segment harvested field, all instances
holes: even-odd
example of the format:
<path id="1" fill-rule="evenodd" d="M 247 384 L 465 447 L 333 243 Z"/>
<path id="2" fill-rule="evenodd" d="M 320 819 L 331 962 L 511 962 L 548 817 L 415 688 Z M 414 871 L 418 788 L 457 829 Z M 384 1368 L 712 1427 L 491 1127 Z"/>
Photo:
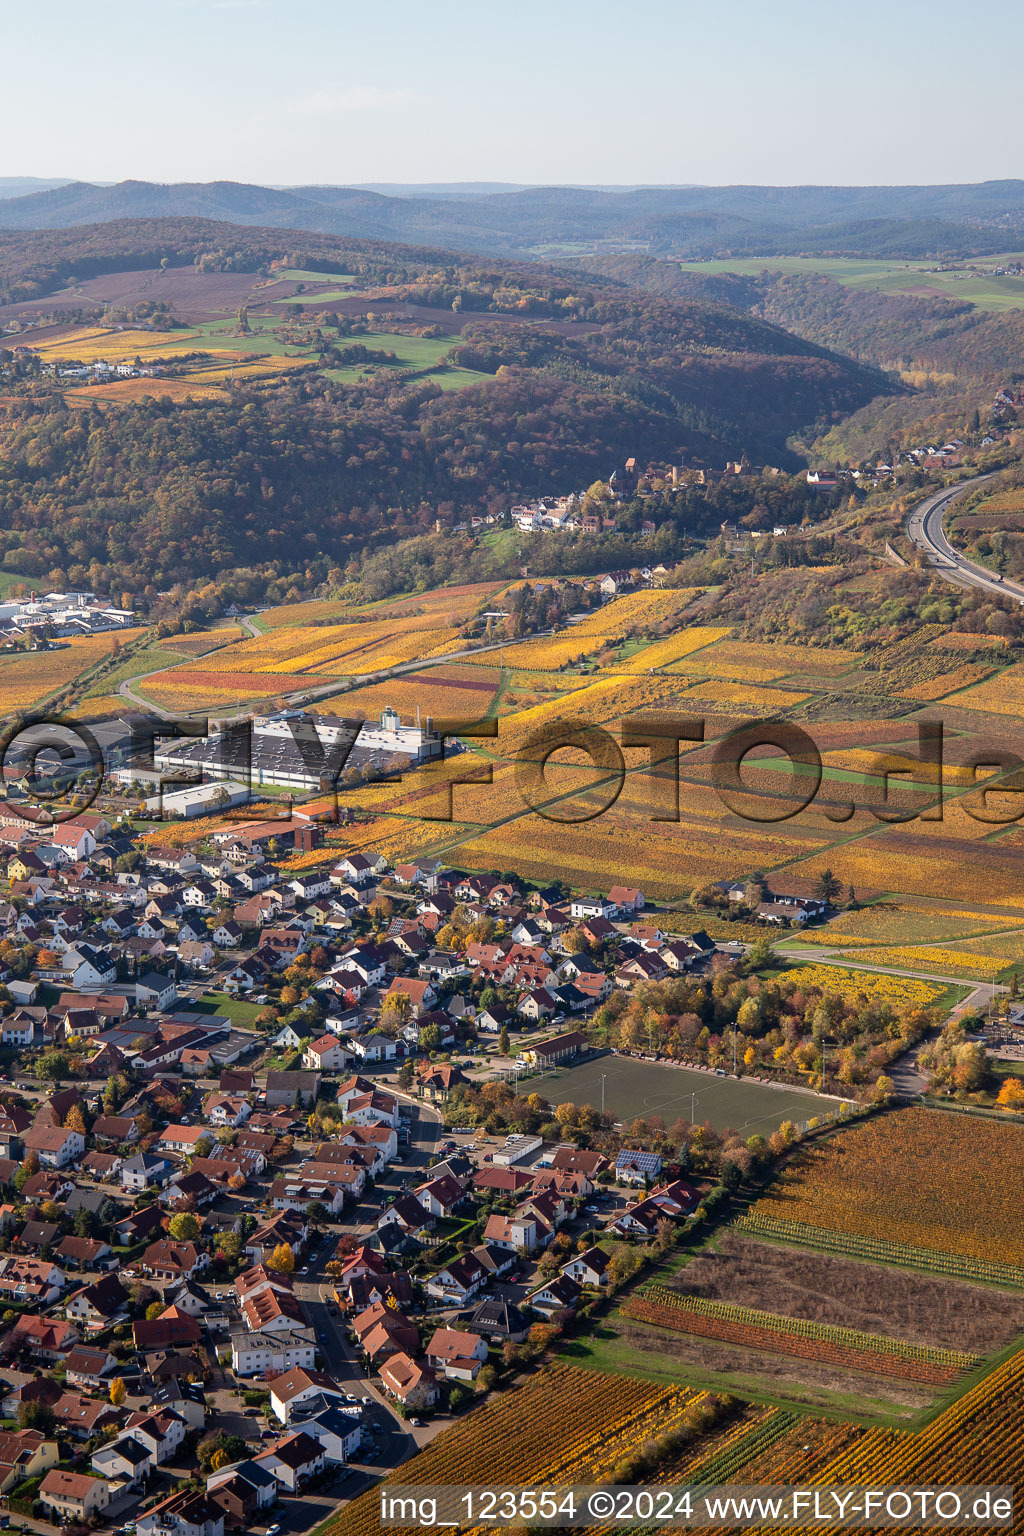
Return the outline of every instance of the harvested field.
<path id="1" fill-rule="evenodd" d="M 1024 1327 L 1024 1297 L 933 1276 L 921 1275 L 818 1253 L 782 1248 L 726 1229 L 716 1241 L 715 1248 L 701 1251 L 666 1283 L 682 1295 L 720 1300 L 754 1308 L 766 1308 L 788 1317 L 846 1327 L 929 1346 L 959 1349 L 984 1356 L 1000 1348 Z"/>
<path id="2" fill-rule="evenodd" d="M 860 1372 L 742 1347 L 685 1334 L 676 1334 L 615 1314 L 614 1323 L 619 1343 L 616 1353 L 635 1360 L 634 1368 L 641 1374 L 648 1362 L 658 1368 L 658 1380 L 674 1372 L 682 1381 L 692 1374 L 699 1378 L 724 1376 L 720 1389 L 781 1396 L 810 1406 L 835 1407 L 837 1398 L 869 1398 L 876 1407 L 882 1402 L 916 1413 L 932 1398 L 936 1389 L 894 1379 L 869 1376 Z"/>
<path id="3" fill-rule="evenodd" d="M 766 1310 L 735 1306 L 731 1303 L 688 1297 L 654 1286 L 646 1286 L 623 1305 L 622 1315 L 672 1333 L 682 1333 L 776 1354 L 785 1354 L 820 1364 L 934 1386 L 947 1385 L 980 1363 L 978 1357 L 955 1350 L 933 1350 L 878 1335 L 866 1334 L 846 1327 L 796 1321 Z"/>
<path id="4" fill-rule="evenodd" d="M 224 392 L 219 386 L 194 382 L 181 378 L 126 378 L 99 385 L 87 385 L 64 388 L 65 403 L 74 408 L 92 407 L 107 408 L 114 406 L 135 403 L 147 397 L 155 399 L 165 397 L 177 402 L 192 400 L 224 400 Z"/>

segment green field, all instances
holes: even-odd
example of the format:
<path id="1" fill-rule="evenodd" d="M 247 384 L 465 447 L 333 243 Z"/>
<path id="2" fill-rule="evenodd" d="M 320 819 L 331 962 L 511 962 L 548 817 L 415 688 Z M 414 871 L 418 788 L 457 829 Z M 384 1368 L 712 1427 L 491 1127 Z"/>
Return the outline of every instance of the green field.
<path id="1" fill-rule="evenodd" d="M 273 282 L 294 281 L 320 285 L 329 284 L 340 284 L 351 287 L 359 281 L 355 275 L 338 272 L 318 272 L 302 269 L 288 269 L 275 273 L 271 281 L 267 286 L 272 286 Z"/>
<path id="2" fill-rule="evenodd" d="M 352 296 L 351 290 L 331 288 L 331 289 L 311 289 L 273 302 L 283 305 L 302 306 L 318 309 L 325 304 L 348 298 Z"/>
<path id="3" fill-rule="evenodd" d="M 493 375 L 459 367 L 443 367 L 430 375 L 431 382 L 435 383 L 443 390 L 457 390 L 472 384 L 493 382 Z"/>
<path id="4" fill-rule="evenodd" d="M 89 689 L 84 697 L 102 697 L 115 693 L 121 683 L 148 672 L 179 664 L 185 659 L 181 653 L 165 649 L 158 645 L 141 647 L 121 663 L 103 674 Z"/>
<path id="5" fill-rule="evenodd" d="M 990 269 L 1001 264 L 1001 257 L 985 257 L 959 271 L 929 271 L 930 263 L 871 259 L 776 256 L 681 263 L 682 272 L 710 275 L 725 273 L 753 276 L 766 272 L 802 275 L 820 273 L 848 287 L 923 297 L 940 297 L 974 304 L 983 309 L 1002 310 L 1024 307 L 1024 278 L 994 275 Z M 1005 260 L 1020 258 L 1008 255 Z"/>
<path id="6" fill-rule="evenodd" d="M 250 1028 L 261 1009 L 259 1005 L 223 992 L 212 992 L 203 995 L 198 1001 L 186 1004 L 186 1011 L 205 1013 L 228 1017 L 241 1028 Z"/>
<path id="7" fill-rule="evenodd" d="M 443 359 L 459 338 L 452 335 L 432 338 L 418 337 L 395 333 L 372 332 L 365 335 L 340 340 L 335 344 L 342 352 L 355 345 L 364 345 L 373 355 L 370 359 L 323 371 L 325 375 L 336 382 L 349 385 L 364 382 L 380 367 L 407 370 L 438 369 L 429 376 L 443 390 L 460 389 L 470 384 L 489 381 L 492 375 L 444 364 Z M 385 359 L 384 352 L 394 352 L 396 360 Z"/>
<path id="8" fill-rule="evenodd" d="M 256 330 L 262 322 L 258 319 L 249 323 L 254 329 L 247 335 L 237 334 L 237 321 L 231 320 L 204 321 L 191 328 L 190 332 L 167 343 L 167 353 L 175 351 L 185 353 L 208 351 L 216 354 L 221 352 L 279 356 L 311 356 L 310 350 L 285 344 L 268 328 L 263 334 Z"/>
<path id="9" fill-rule="evenodd" d="M 605 1075 L 605 1108 L 624 1121 L 657 1114 L 670 1126 L 677 1118 L 691 1120 L 691 1109 L 697 1124 L 709 1121 L 716 1130 L 736 1129 L 744 1136 L 772 1133 L 784 1120 L 804 1122 L 817 1115 L 836 1112 L 840 1101 L 787 1088 L 778 1088 L 744 1079 L 739 1080 L 606 1054 L 577 1067 L 558 1070 L 522 1080 L 519 1092 L 537 1091 L 553 1103 L 589 1104 L 600 1110 L 602 1100 L 601 1079 Z"/>
<path id="10" fill-rule="evenodd" d="M 393 351 L 398 359 L 397 364 L 388 364 L 405 368 L 422 368 L 436 365 L 459 339 L 453 335 L 431 338 L 404 335 L 400 333 L 386 333 L 374 331 L 365 335 L 339 339 L 335 344 L 343 352 L 352 346 L 361 344 L 375 352 Z"/>

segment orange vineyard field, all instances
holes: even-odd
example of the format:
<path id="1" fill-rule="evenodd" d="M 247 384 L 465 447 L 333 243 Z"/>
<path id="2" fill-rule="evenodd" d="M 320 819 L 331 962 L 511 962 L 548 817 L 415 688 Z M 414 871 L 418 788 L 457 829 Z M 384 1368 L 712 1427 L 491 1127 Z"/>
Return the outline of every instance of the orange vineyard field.
<path id="1" fill-rule="evenodd" d="M 813 1227 L 1024 1268 L 1024 1226 L 1021 1222 L 1019 1194 L 1024 1178 L 1024 1127 L 914 1107 L 880 1116 L 799 1155 L 769 1192 L 755 1203 L 750 1214 L 805 1223 Z"/>

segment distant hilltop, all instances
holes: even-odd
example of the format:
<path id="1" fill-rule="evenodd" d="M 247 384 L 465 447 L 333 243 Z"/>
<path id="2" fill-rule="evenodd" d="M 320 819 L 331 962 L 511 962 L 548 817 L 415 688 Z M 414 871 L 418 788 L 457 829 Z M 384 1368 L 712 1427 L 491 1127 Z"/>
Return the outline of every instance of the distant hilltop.
<path id="1" fill-rule="evenodd" d="M 826 249 L 835 254 L 869 254 L 883 236 L 891 253 L 893 227 L 911 232 L 923 224 L 927 253 L 981 254 L 1003 250 L 1024 227 L 1024 180 L 1006 180 L 936 186 L 621 186 L 535 186 L 482 182 L 460 183 L 267 186 L 226 181 L 169 184 L 137 180 L 109 184 L 9 178 L 0 181 L 0 230 L 33 230 L 67 228 L 132 218 L 185 217 L 506 254 L 579 254 L 614 247 L 681 256 L 764 255 L 804 249 Z"/>

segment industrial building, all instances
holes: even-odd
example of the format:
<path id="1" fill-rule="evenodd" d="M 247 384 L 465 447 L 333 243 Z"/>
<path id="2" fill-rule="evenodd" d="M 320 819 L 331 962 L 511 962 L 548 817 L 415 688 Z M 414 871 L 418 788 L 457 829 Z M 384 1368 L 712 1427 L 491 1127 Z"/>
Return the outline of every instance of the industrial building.
<path id="1" fill-rule="evenodd" d="M 160 794 L 146 800 L 142 808 L 149 814 L 161 814 L 165 817 L 180 817 L 189 818 L 207 815 L 217 810 L 226 810 L 249 802 L 250 789 L 247 784 L 226 780 L 190 786 Z"/>
<path id="2" fill-rule="evenodd" d="M 247 732 L 244 722 L 195 740 L 169 740 L 154 748 L 153 766 L 164 774 L 193 775 L 250 782 L 253 790 L 263 785 L 312 791 L 352 770 L 377 775 L 395 773 L 440 755 L 441 742 L 430 728 L 430 722 L 403 725 L 397 712 L 387 707 L 375 722 L 318 715 L 294 708 L 254 717 Z"/>

